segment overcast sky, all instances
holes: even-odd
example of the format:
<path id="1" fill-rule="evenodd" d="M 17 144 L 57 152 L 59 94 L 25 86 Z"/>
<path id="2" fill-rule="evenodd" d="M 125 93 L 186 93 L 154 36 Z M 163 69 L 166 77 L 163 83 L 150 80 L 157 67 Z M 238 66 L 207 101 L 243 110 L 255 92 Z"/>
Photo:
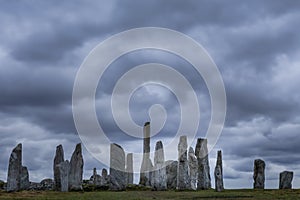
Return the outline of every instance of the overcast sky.
<path id="1" fill-rule="evenodd" d="M 299 35 L 300 1 L 295 0 L 243 1 L 238 0 L 216 1 L 180 1 L 172 0 L 141 1 L 137 0 L 119 1 L 47 1 L 13 0 L 1 1 L 0 12 L 0 151 L 0 180 L 6 180 L 9 155 L 11 151 L 19 142 L 23 142 L 23 164 L 28 167 L 31 181 L 39 181 L 52 175 L 52 165 L 56 145 L 63 144 L 66 159 L 70 159 L 76 143 L 80 142 L 72 117 L 72 91 L 76 73 L 84 59 L 95 46 L 112 35 L 132 28 L 152 26 L 170 28 L 181 32 L 191 37 L 205 48 L 217 65 L 223 78 L 227 96 L 227 114 L 224 129 L 215 147 L 210 153 L 211 175 L 215 165 L 216 150 L 223 149 L 225 188 L 251 188 L 253 183 L 253 162 L 257 157 L 266 161 L 266 188 L 278 188 L 279 172 L 290 169 L 295 173 L 293 187 L 300 188 L 300 91 L 300 39 Z M 210 104 L 207 89 L 200 75 L 195 74 L 190 65 L 175 55 L 155 50 L 145 50 L 124 55 L 109 67 L 97 90 L 96 103 L 98 118 L 111 141 L 118 143 L 128 151 L 137 152 L 142 151 L 142 140 L 130 137 L 121 132 L 114 122 L 109 107 L 112 90 L 116 80 L 125 72 L 136 65 L 152 62 L 167 64 L 186 76 L 197 93 L 202 117 L 197 137 L 204 137 L 210 117 Z M 168 116 L 165 126 L 156 138 L 151 141 L 152 150 L 157 139 L 161 139 L 165 144 L 171 138 L 178 128 L 180 119 L 178 115 L 179 105 L 174 95 L 165 88 L 153 85 L 138 89 L 134 94 L 130 103 L 131 114 L 136 123 L 141 125 L 148 120 L 148 108 L 154 103 L 161 103 L 166 109 Z M 95 159 L 83 147 L 85 164 L 84 178 L 89 178 L 92 174 L 92 167 L 102 168 L 103 164 Z M 166 159 L 176 159 L 177 145 L 166 154 Z"/>

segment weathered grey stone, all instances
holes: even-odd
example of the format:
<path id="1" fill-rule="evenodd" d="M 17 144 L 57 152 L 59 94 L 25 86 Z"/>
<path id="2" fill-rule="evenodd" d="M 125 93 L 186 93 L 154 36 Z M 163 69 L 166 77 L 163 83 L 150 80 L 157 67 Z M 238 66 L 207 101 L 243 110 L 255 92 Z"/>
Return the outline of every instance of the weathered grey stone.
<path id="1" fill-rule="evenodd" d="M 7 178 L 7 191 L 16 191 L 20 190 L 20 183 L 22 168 L 22 144 L 18 144 L 12 151 L 12 152 L 9 159 L 8 173 Z"/>
<path id="2" fill-rule="evenodd" d="M 129 184 L 133 184 L 133 155 L 132 153 L 128 153 L 126 159 L 126 172 L 127 178 L 126 176 L 127 180 L 126 178 L 127 181 L 126 182 L 127 186 Z"/>
<path id="3" fill-rule="evenodd" d="M 82 183 L 83 171 L 83 167 L 84 163 L 82 153 L 81 143 L 77 144 L 75 149 L 72 155 L 70 162 L 70 166 L 69 181 L 69 190 L 77 191 L 82 190 Z"/>
<path id="4" fill-rule="evenodd" d="M 166 166 L 167 182 L 167 188 L 170 189 L 176 189 L 177 185 L 177 175 L 178 165 L 178 161 L 168 160 L 170 161 L 166 161 Z"/>
<path id="5" fill-rule="evenodd" d="M 218 193 L 219 192 L 224 190 L 223 179 L 223 174 L 222 157 L 222 153 L 223 152 L 219 151 L 218 150 L 217 157 L 216 165 L 214 173 L 215 179 L 215 189 Z"/>
<path id="6" fill-rule="evenodd" d="M 189 167 L 187 157 L 187 137 L 185 136 L 181 136 L 180 139 L 178 146 L 178 162 L 177 181 L 177 189 L 180 190 L 190 189 L 190 188 Z"/>
<path id="7" fill-rule="evenodd" d="M 54 181 L 52 179 L 46 178 L 48 179 L 44 179 L 40 182 L 40 186 L 41 188 L 39 189 L 44 190 L 53 190 L 54 188 Z"/>
<path id="8" fill-rule="evenodd" d="M 254 183 L 253 185 L 254 189 L 264 189 L 265 177 L 265 163 L 264 161 L 260 159 L 256 159 L 254 162 L 254 176 L 253 174 Z"/>
<path id="9" fill-rule="evenodd" d="M 197 190 L 210 189 L 211 187 L 211 182 L 210 171 L 208 155 L 207 143 L 207 139 L 199 138 L 198 138 L 195 150 L 195 154 L 197 158 L 198 164 L 198 173 Z"/>
<path id="10" fill-rule="evenodd" d="M 111 144 L 110 149 L 110 190 L 124 190 L 126 185 L 126 181 L 125 164 L 125 153 L 123 149 L 120 145 L 113 143 L 115 144 Z"/>
<path id="11" fill-rule="evenodd" d="M 109 186 L 109 179 L 107 170 L 104 168 L 103 167 L 102 172 L 101 176 L 102 174 L 101 179 L 101 186 Z"/>
<path id="12" fill-rule="evenodd" d="M 151 186 L 151 182 L 152 172 L 151 172 L 153 167 L 152 162 L 150 159 L 150 122 L 146 122 L 144 126 L 143 133 L 144 131 L 144 139 L 143 154 L 143 158 L 140 173 L 140 180 L 139 184 L 146 186 Z"/>
<path id="13" fill-rule="evenodd" d="M 67 160 L 63 162 L 62 162 L 59 164 L 58 165 L 60 171 L 59 173 L 60 175 L 61 189 L 60 191 L 64 192 L 68 192 L 69 190 L 69 180 L 70 168 L 70 164 L 68 160 Z"/>
<path id="14" fill-rule="evenodd" d="M 280 173 L 279 184 L 279 189 L 292 189 L 292 188 L 293 172 L 291 171 L 284 171 Z"/>
<path id="15" fill-rule="evenodd" d="M 20 181 L 20 190 L 25 190 L 29 189 L 30 185 L 29 179 L 29 175 L 27 167 L 23 166 L 22 166 L 21 170 Z"/>
<path id="16" fill-rule="evenodd" d="M 191 184 L 191 188 L 192 190 L 196 190 L 197 188 L 197 184 L 198 174 L 197 176 L 198 170 L 197 157 L 195 155 L 194 151 L 192 147 L 191 148 L 190 146 L 188 155 L 189 171 L 191 173 L 189 173 Z"/>
<path id="17" fill-rule="evenodd" d="M 97 175 L 97 171 L 95 167 L 93 170 L 93 174 L 90 179 L 91 183 L 95 186 L 101 186 L 102 177 L 98 174 Z"/>
<path id="18" fill-rule="evenodd" d="M 153 186 L 155 190 L 166 190 L 167 188 L 167 180 L 166 169 L 164 165 L 165 163 L 164 158 L 164 154 L 163 145 L 161 141 L 158 141 L 156 144 L 155 148 L 154 163 L 154 171 L 152 172 L 153 176 Z"/>
<path id="19" fill-rule="evenodd" d="M 64 162 L 64 153 L 62 145 L 59 145 L 56 147 L 56 151 L 53 163 L 53 167 L 54 181 L 54 186 L 55 190 L 60 191 L 61 191 L 61 187 L 60 172 L 58 165 L 59 164 L 62 162 Z"/>

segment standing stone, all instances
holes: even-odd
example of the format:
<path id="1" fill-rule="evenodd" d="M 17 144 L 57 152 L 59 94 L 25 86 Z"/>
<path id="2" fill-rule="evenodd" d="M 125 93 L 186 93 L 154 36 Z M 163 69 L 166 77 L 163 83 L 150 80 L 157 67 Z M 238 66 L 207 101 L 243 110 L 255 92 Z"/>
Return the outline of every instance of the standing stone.
<path id="1" fill-rule="evenodd" d="M 222 158 L 222 152 L 220 151 L 218 151 L 217 156 L 217 160 L 215 169 L 214 173 L 215 179 L 215 189 L 218 193 L 219 192 L 224 190 L 223 179 L 223 175 Z"/>
<path id="2" fill-rule="evenodd" d="M 133 184 L 133 155 L 132 153 L 128 153 L 126 159 L 126 167 L 127 181 L 127 185 L 129 184 Z"/>
<path id="3" fill-rule="evenodd" d="M 198 138 L 196 146 L 195 153 L 197 158 L 198 164 L 198 177 L 197 188 L 198 190 L 209 189 L 211 188 L 211 182 L 210 171 L 208 155 L 207 143 L 207 139 L 199 138 Z"/>
<path id="4" fill-rule="evenodd" d="M 70 164 L 68 160 L 67 160 L 63 162 L 62 162 L 59 164 L 58 165 L 60 177 L 60 181 L 61 185 L 60 190 L 62 192 L 68 192 L 69 190 L 69 180 L 70 168 Z"/>
<path id="5" fill-rule="evenodd" d="M 280 173 L 279 188 L 280 189 L 292 189 L 292 188 L 293 172 L 291 171 L 284 171 Z"/>
<path id="6" fill-rule="evenodd" d="M 54 189 L 58 191 L 61 191 L 61 187 L 60 172 L 58 165 L 62 162 L 64 162 L 64 153 L 62 145 L 58 145 L 56 148 L 56 153 L 54 159 L 53 165 L 54 179 Z"/>
<path id="7" fill-rule="evenodd" d="M 197 177 L 198 179 L 197 175 L 198 171 L 197 156 L 196 158 L 194 151 L 192 147 L 191 148 L 190 146 L 188 155 L 189 171 L 190 172 L 189 175 L 190 175 L 191 187 L 192 190 L 196 190 L 197 188 Z"/>
<path id="8" fill-rule="evenodd" d="M 18 144 L 13 150 L 10 156 L 8 169 L 7 184 L 7 191 L 16 191 L 20 190 L 20 183 L 22 168 L 22 144 Z"/>
<path id="9" fill-rule="evenodd" d="M 29 189 L 30 185 L 29 179 L 29 175 L 27 167 L 23 166 L 22 166 L 21 170 L 20 181 L 20 190 L 25 190 Z"/>
<path id="10" fill-rule="evenodd" d="M 93 174 L 91 178 L 89 179 L 91 180 L 93 185 L 97 187 L 101 186 L 102 177 L 101 176 L 97 174 L 97 171 L 95 167 L 93 170 Z"/>
<path id="11" fill-rule="evenodd" d="M 265 163 L 264 161 L 260 159 L 256 159 L 254 162 L 254 173 L 253 177 L 254 181 L 254 186 L 253 184 L 254 189 L 264 189 L 265 175 Z"/>
<path id="12" fill-rule="evenodd" d="M 81 143 L 78 143 L 72 155 L 70 162 L 70 166 L 69 181 L 69 190 L 78 191 L 78 190 L 82 190 L 82 183 L 83 171 L 83 167 L 84 163 L 82 153 Z"/>
<path id="13" fill-rule="evenodd" d="M 150 158 L 150 122 L 146 122 L 144 125 L 144 130 L 143 128 L 144 136 L 143 154 L 143 158 L 140 173 L 140 180 L 139 184 L 146 186 L 151 186 L 151 182 L 152 172 L 151 172 L 153 167 L 152 162 Z"/>
<path id="14" fill-rule="evenodd" d="M 101 186 L 108 187 L 109 185 L 109 179 L 107 170 L 104 168 L 102 169 L 101 178 Z"/>
<path id="15" fill-rule="evenodd" d="M 167 188 L 170 189 L 176 189 L 177 187 L 177 175 L 178 165 L 178 161 L 168 160 L 165 165 L 166 165 L 167 182 Z"/>
<path id="16" fill-rule="evenodd" d="M 161 141 L 158 141 L 156 144 L 155 150 L 154 163 L 154 171 L 151 173 L 155 174 L 153 176 L 153 181 L 154 189 L 157 190 L 166 190 L 167 188 L 167 180 L 166 169 L 164 165 L 164 154 L 163 145 Z"/>
<path id="17" fill-rule="evenodd" d="M 189 167 L 187 157 L 187 137 L 185 136 L 181 136 L 180 139 L 178 146 L 178 161 L 177 180 L 177 189 L 180 190 L 190 189 L 189 169 Z"/>
<path id="18" fill-rule="evenodd" d="M 126 181 L 125 164 L 125 153 L 123 149 L 120 145 L 113 143 L 115 144 L 111 144 L 110 149 L 110 190 L 124 190 L 126 185 Z"/>

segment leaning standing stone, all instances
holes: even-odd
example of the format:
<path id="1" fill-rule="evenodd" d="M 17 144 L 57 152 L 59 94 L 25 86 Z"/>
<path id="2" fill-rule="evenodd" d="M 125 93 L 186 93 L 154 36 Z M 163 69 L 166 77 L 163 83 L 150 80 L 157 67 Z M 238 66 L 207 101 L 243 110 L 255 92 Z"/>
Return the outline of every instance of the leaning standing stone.
<path id="1" fill-rule="evenodd" d="M 207 143 L 207 139 L 199 138 L 198 138 L 196 146 L 195 153 L 197 158 L 198 164 L 198 177 L 197 188 L 198 190 L 209 189 L 211 188 L 211 182 L 210 171 L 208 155 Z"/>
<path id="2" fill-rule="evenodd" d="M 191 188 L 192 190 L 196 190 L 197 188 L 197 176 L 198 170 L 197 157 L 195 155 L 194 151 L 192 147 L 189 148 L 188 157 L 189 168 L 190 174 Z"/>
<path id="3" fill-rule="evenodd" d="M 111 144 L 110 149 L 110 190 L 124 190 L 125 188 L 126 183 L 125 168 L 125 153 L 123 149 L 120 145 L 116 144 Z"/>
<path id="4" fill-rule="evenodd" d="M 215 179 L 215 189 L 218 193 L 219 192 L 224 190 L 223 179 L 223 175 L 222 158 L 222 152 L 220 151 L 218 151 L 217 156 L 217 160 L 215 169 L 214 173 Z"/>
<path id="5" fill-rule="evenodd" d="M 64 153 L 62 145 L 58 145 L 56 148 L 56 152 L 53 164 L 54 180 L 54 186 L 55 190 L 60 191 L 61 191 L 61 187 L 60 172 L 58 165 L 62 162 L 64 162 Z"/>
<path id="6" fill-rule="evenodd" d="M 291 171 L 284 171 L 280 173 L 280 176 L 279 189 L 292 189 L 292 188 L 293 172 Z"/>
<path id="7" fill-rule="evenodd" d="M 7 191 L 16 191 L 20 190 L 20 183 L 22 168 L 22 144 L 18 144 L 13 150 L 10 157 L 9 162 L 8 170 L 7 183 Z"/>
<path id="8" fill-rule="evenodd" d="M 256 159 L 254 162 L 254 173 L 253 177 L 254 181 L 254 186 L 253 184 L 254 189 L 264 189 L 265 177 L 265 163 L 264 161 L 260 159 Z"/>
<path id="9" fill-rule="evenodd" d="M 164 165 L 164 154 L 163 145 L 161 141 L 158 141 L 156 144 L 155 150 L 154 163 L 154 171 L 151 173 L 155 174 L 153 175 L 154 189 L 159 190 L 166 190 L 167 188 L 167 180 L 166 169 Z"/>
<path id="10" fill-rule="evenodd" d="M 82 185 L 83 167 L 84 163 L 82 153 L 81 143 L 77 144 L 75 149 L 72 155 L 70 162 L 70 166 L 69 181 L 69 190 L 73 190 L 75 191 L 82 190 Z"/>

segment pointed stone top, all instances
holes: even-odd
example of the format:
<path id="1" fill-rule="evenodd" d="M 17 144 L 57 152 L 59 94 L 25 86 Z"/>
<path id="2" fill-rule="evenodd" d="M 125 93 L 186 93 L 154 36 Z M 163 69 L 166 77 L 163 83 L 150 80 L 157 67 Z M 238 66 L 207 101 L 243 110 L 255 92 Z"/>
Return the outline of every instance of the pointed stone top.
<path id="1" fill-rule="evenodd" d="M 22 150 L 22 143 L 20 143 L 13 149 L 16 150 Z"/>
<path id="2" fill-rule="evenodd" d="M 79 151 L 81 151 L 82 150 L 81 143 L 79 143 L 77 144 L 75 149 Z"/>
<path id="3" fill-rule="evenodd" d="M 150 125 L 150 122 L 145 122 L 144 126 Z"/>
<path id="4" fill-rule="evenodd" d="M 189 154 L 195 154 L 194 151 L 195 150 L 191 147 L 189 147 Z"/>

